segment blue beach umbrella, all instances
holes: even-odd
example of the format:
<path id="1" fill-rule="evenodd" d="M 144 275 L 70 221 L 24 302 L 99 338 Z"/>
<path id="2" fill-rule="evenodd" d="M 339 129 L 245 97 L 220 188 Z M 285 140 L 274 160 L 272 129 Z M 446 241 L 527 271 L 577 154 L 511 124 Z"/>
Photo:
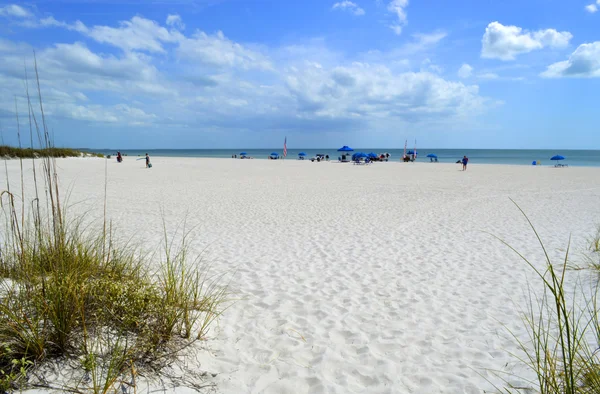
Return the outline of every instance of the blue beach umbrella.
<path id="1" fill-rule="evenodd" d="M 372 152 L 368 154 L 368 157 L 371 158 L 378 158 L 379 156 L 373 152 Z"/>
<path id="2" fill-rule="evenodd" d="M 363 158 L 368 157 L 368 155 L 362 152 L 359 152 L 355 154 L 354 153 L 353 158 Z"/>
<path id="3" fill-rule="evenodd" d="M 431 153 L 432 154 L 429 154 L 425 157 L 431 158 L 435 158 L 439 157 L 435 154 Z"/>
<path id="4" fill-rule="evenodd" d="M 407 155 L 411 155 L 415 154 L 415 155 L 419 152 L 412 150 L 410 150 L 406 152 Z"/>
<path id="5" fill-rule="evenodd" d="M 273 152 L 269 155 L 273 156 L 277 156 L 280 155 L 276 152 Z"/>
<path id="6" fill-rule="evenodd" d="M 302 156 L 306 156 L 306 153 L 302 152 L 301 152 L 297 155 Z"/>
<path id="7" fill-rule="evenodd" d="M 246 152 L 242 152 L 241 151 L 240 155 L 244 156 L 248 154 Z"/>
<path id="8" fill-rule="evenodd" d="M 549 160 L 565 160 L 565 157 L 560 155 L 556 155 L 550 158 L 552 159 Z"/>
<path id="9" fill-rule="evenodd" d="M 347 146 L 343 146 L 343 147 L 337 150 L 340 152 L 349 152 L 354 151 L 353 149 Z"/>

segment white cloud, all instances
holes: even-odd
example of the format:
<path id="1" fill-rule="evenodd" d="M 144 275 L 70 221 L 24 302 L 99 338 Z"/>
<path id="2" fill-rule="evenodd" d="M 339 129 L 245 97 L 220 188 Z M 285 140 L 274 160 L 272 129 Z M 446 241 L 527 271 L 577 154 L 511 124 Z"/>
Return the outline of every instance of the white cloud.
<path id="1" fill-rule="evenodd" d="M 29 11 L 18 5 L 14 4 L 10 4 L 5 6 L 0 7 L 0 16 L 14 17 L 21 18 L 27 18 L 32 16 L 32 15 Z"/>
<path id="2" fill-rule="evenodd" d="M 66 118 L 89 124 L 106 123 L 117 125 L 148 125 L 163 130 L 177 127 L 198 130 L 226 130 L 255 129 L 264 131 L 299 130 L 349 130 L 360 127 L 388 129 L 388 124 L 418 122 L 425 126 L 451 124 L 458 118 L 469 119 L 489 107 L 490 101 L 480 95 L 478 86 L 446 80 L 439 74 L 441 68 L 427 60 L 428 54 L 414 56 L 416 52 L 431 48 L 443 40 L 445 33 L 416 34 L 411 45 L 390 51 L 359 55 L 353 58 L 327 48 L 325 40 L 315 40 L 279 48 L 271 48 L 233 41 L 220 31 L 212 35 L 198 30 L 190 35 L 169 27 L 167 20 L 161 23 L 136 17 L 115 27 L 101 26 L 87 27 L 80 22 L 67 23 L 48 18 L 37 21 L 39 27 L 59 27 L 95 40 L 123 51 L 105 50 L 74 40 L 37 49 L 43 95 L 47 93 L 49 115 L 53 123 Z M 0 110 L 11 111 L 13 94 L 22 91 L 23 59 L 30 59 L 31 48 L 0 38 Z M 411 64 L 402 60 L 405 54 L 410 54 Z"/>
<path id="3" fill-rule="evenodd" d="M 478 75 L 477 77 L 480 79 L 489 80 L 493 80 L 498 79 L 500 78 L 498 74 L 489 72 L 490 73 L 483 73 Z"/>
<path id="4" fill-rule="evenodd" d="M 364 9 L 360 8 L 357 4 L 350 1 L 345 0 L 340 2 L 335 3 L 332 7 L 333 10 L 339 9 L 340 10 L 345 10 L 354 14 L 355 15 L 360 16 L 365 14 L 365 13 Z"/>
<path id="5" fill-rule="evenodd" d="M 185 25 L 182 20 L 179 14 L 172 14 L 168 15 L 166 21 L 166 25 L 175 27 L 176 28 L 183 30 L 185 29 Z"/>
<path id="6" fill-rule="evenodd" d="M 167 53 L 168 49 L 164 45 L 169 44 L 176 48 L 176 52 L 180 58 L 196 61 L 206 65 L 224 67 L 238 67 L 244 69 L 271 69 L 270 60 L 260 52 L 229 40 L 220 31 L 213 35 L 209 35 L 201 31 L 196 31 L 191 37 L 187 37 L 177 29 L 169 30 L 155 21 L 136 16 L 130 20 L 121 22 L 119 27 L 103 26 L 96 26 L 89 28 L 79 21 L 73 24 L 58 21 L 51 17 L 40 20 L 40 26 L 55 26 L 77 31 L 99 42 L 120 48 L 127 53 L 134 51 L 142 51 L 150 53 Z M 183 30 L 183 23 L 179 15 L 169 15 L 165 23 Z"/>
<path id="7" fill-rule="evenodd" d="M 549 78 L 570 77 L 600 77 L 600 40 L 592 43 L 580 45 L 570 56 L 568 60 L 555 63 L 549 66 L 540 76 Z"/>
<path id="8" fill-rule="evenodd" d="M 331 70 L 307 69 L 291 73 L 286 78 L 287 86 L 296 101 L 300 114 L 325 117 L 362 118 L 381 118 L 396 117 L 410 121 L 418 121 L 428 116 L 437 115 L 443 118 L 466 114 L 466 111 L 483 109 L 484 100 L 479 95 L 478 86 L 466 86 L 461 83 L 447 81 L 437 75 L 427 72 L 410 72 L 395 74 L 386 66 L 361 63 L 354 63 L 348 66 L 338 66 Z"/>
<path id="9" fill-rule="evenodd" d="M 73 103 L 58 102 L 47 106 L 47 115 L 72 119 L 96 123 L 117 123 L 132 126 L 149 126 L 158 117 L 154 114 L 149 114 L 138 108 L 132 107 L 126 104 L 118 104 L 110 106 L 99 105 L 95 104 L 91 105 L 84 105 Z"/>
<path id="10" fill-rule="evenodd" d="M 154 21 L 137 16 L 128 21 L 121 22 L 119 27 L 101 26 L 95 26 L 87 31 L 86 34 L 95 40 L 101 43 L 106 43 L 122 49 L 126 51 L 135 50 L 139 50 L 154 53 L 164 53 L 163 43 L 174 43 L 180 40 L 183 36 L 177 31 L 170 31 L 165 28 Z"/>
<path id="11" fill-rule="evenodd" d="M 393 24 L 389 26 L 394 32 L 395 34 L 400 35 L 402 31 L 403 26 L 407 24 L 407 15 L 405 10 L 409 3 L 409 0 L 391 0 L 387 7 L 388 11 L 392 13 L 396 16 L 397 20 L 398 21 Z"/>
<path id="12" fill-rule="evenodd" d="M 177 49 L 178 56 L 181 58 L 198 61 L 204 64 L 221 67 L 237 67 L 245 69 L 257 69 L 270 70 L 272 66 L 268 58 L 259 52 L 250 49 L 240 44 L 230 40 L 220 31 L 213 35 L 209 35 L 198 30 L 191 38 L 185 38 L 181 40 Z"/>
<path id="13" fill-rule="evenodd" d="M 590 4 L 586 6 L 585 5 L 585 10 L 590 13 L 596 13 L 598 10 L 598 8 L 596 4 Z"/>
<path id="14" fill-rule="evenodd" d="M 416 33 L 411 36 L 415 39 L 412 43 L 407 44 L 403 47 L 404 51 L 413 53 L 425 50 L 430 48 L 436 45 L 447 36 L 447 33 L 442 31 L 437 31 L 430 33 L 425 34 L 423 33 Z"/>
<path id="15" fill-rule="evenodd" d="M 460 79 L 466 79 L 468 78 L 472 75 L 473 69 L 470 65 L 465 63 L 459 69 L 457 73 Z"/>
<path id="16" fill-rule="evenodd" d="M 39 24 L 40 27 L 58 27 L 83 33 L 87 33 L 88 31 L 87 27 L 79 20 L 72 24 L 70 24 L 60 21 L 56 20 L 54 17 L 50 16 L 50 17 L 40 19 Z"/>
<path id="17" fill-rule="evenodd" d="M 482 49 L 481 56 L 484 58 L 493 58 L 503 60 L 514 60 L 517 55 L 541 49 L 545 47 L 562 48 L 567 46 L 573 35 L 568 32 L 559 32 L 553 29 L 549 29 L 532 32 L 525 31 L 521 28 L 516 26 L 505 26 L 497 22 L 492 22 L 487 27 L 482 40 Z"/>

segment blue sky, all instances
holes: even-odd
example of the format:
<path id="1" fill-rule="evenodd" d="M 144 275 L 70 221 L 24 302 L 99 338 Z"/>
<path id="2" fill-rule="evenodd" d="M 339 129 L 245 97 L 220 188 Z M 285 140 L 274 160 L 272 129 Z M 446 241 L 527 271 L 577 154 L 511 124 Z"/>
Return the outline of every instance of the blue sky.
<path id="1" fill-rule="evenodd" d="M 455 1 L 423 0 L 316 0 L 292 1 L 270 0 L 186 0 L 162 1 L 45 0 L 0 3 L 0 129 L 5 143 L 16 144 L 15 96 L 21 117 L 21 127 L 28 131 L 24 80 L 26 64 L 31 77 L 35 49 L 47 120 L 57 145 L 98 148 L 277 148 L 287 135 L 288 147 L 308 148 L 347 145 L 370 147 L 403 147 L 405 139 L 418 140 L 420 146 L 443 148 L 547 148 L 600 149 L 598 120 L 600 93 L 600 0 Z"/>

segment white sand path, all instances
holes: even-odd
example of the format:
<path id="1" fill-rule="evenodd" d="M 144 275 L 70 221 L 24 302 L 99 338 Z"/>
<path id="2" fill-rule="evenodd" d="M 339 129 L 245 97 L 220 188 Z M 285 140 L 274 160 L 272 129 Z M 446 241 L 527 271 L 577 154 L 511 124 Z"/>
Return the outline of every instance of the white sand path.
<path id="1" fill-rule="evenodd" d="M 188 227 L 194 226 L 193 251 L 205 250 L 215 270 L 235 272 L 230 286 L 240 299 L 221 318 L 198 361 L 198 368 L 219 374 L 213 379 L 222 393 L 480 393 L 491 388 L 485 377 L 500 382 L 485 369 L 502 369 L 512 360 L 507 353 L 516 350 L 514 341 L 507 340 L 502 323 L 523 336 L 522 326 L 515 303 L 522 303 L 527 278 L 533 278 L 529 268 L 485 230 L 499 236 L 526 255 L 542 263 L 539 247 L 528 226 L 509 198 L 513 198 L 529 214 L 554 257 L 560 257 L 571 233 L 577 250 L 600 223 L 600 168 L 561 168 L 470 164 L 468 172 L 461 172 L 459 165 L 422 163 L 378 163 L 368 166 L 290 161 L 169 158 L 153 158 L 154 168 L 145 170 L 143 162 L 126 157 L 124 163 L 108 162 L 108 210 L 121 236 L 133 236 L 151 251 L 162 238 L 161 209 L 171 230 L 187 218 Z M 89 212 L 89 217 L 101 218 L 104 187 L 104 161 L 100 159 L 59 159 L 61 185 L 71 185 L 71 212 Z M 18 181 L 18 161 L 9 161 L 9 172 L 15 185 Z"/>

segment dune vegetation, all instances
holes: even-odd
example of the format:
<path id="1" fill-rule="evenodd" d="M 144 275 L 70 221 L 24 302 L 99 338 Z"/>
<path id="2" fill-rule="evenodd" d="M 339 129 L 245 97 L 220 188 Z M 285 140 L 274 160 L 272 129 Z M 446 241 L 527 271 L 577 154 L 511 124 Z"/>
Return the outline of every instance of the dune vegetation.
<path id="1" fill-rule="evenodd" d="M 26 197 L 22 164 L 20 184 L 7 180 L 4 191 L 0 190 L 1 215 L 4 226 L 0 230 L 0 393 L 34 387 L 73 392 L 107 393 L 130 388 L 134 391 L 140 375 L 159 376 L 161 369 L 195 342 L 205 338 L 211 325 L 223 311 L 228 298 L 227 288 L 222 282 L 222 277 L 208 276 L 208 267 L 197 258 L 190 258 L 186 245 L 188 235 L 169 234 L 165 227 L 163 251 L 158 258 L 159 265 L 149 265 L 150 256 L 129 244 L 120 244 L 113 236 L 114 228 L 106 219 L 93 232 L 81 217 L 68 215 L 59 189 L 56 157 L 78 156 L 79 152 L 68 149 L 57 149 L 51 146 L 52 139 L 44 120 L 41 92 L 38 85 L 39 106 L 27 95 L 31 134 L 28 139 L 37 141 L 44 149 L 40 150 L 0 147 L 0 155 L 33 159 L 33 195 Z M 69 377 L 57 382 L 47 381 L 36 372 L 50 363 L 58 363 L 72 372 Z M 177 236 L 183 240 L 175 246 L 171 240 Z"/>
<path id="2" fill-rule="evenodd" d="M 600 393 L 600 323 L 598 297 L 600 285 L 599 269 L 600 265 L 599 231 L 590 241 L 588 250 L 584 252 L 585 266 L 577 266 L 572 263 L 570 254 L 571 244 L 567 245 L 564 257 L 560 262 L 553 262 L 545 245 L 535 228 L 525 213 L 518 207 L 530 226 L 545 256 L 544 264 L 535 264 L 504 241 L 500 240 L 521 258 L 534 272 L 538 280 L 529 287 L 529 302 L 523 313 L 523 320 L 528 336 L 525 340 L 511 333 L 521 351 L 520 355 L 514 354 L 518 364 L 524 365 L 535 379 L 526 379 L 520 375 L 515 377 L 526 381 L 525 387 L 516 387 L 508 382 L 513 376 L 500 375 L 508 385 L 498 391 L 508 393 L 574 394 L 587 394 Z M 536 285 L 542 290 L 532 290 Z"/>

